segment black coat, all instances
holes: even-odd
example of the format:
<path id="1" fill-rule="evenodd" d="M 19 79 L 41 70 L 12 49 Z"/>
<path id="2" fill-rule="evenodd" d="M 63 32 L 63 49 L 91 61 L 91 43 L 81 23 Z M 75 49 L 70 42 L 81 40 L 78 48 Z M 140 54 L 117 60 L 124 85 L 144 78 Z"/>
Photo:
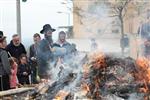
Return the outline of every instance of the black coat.
<path id="1" fill-rule="evenodd" d="M 51 44 L 53 43 L 49 43 L 46 39 L 44 39 L 40 41 L 37 51 L 37 55 L 39 67 L 38 68 L 38 73 L 40 77 L 47 76 L 48 74 L 48 70 L 50 70 L 50 66 L 49 65 L 50 61 L 54 60 L 53 59 L 53 54 L 50 49 L 52 47 Z"/>
<path id="2" fill-rule="evenodd" d="M 37 65 L 37 54 L 38 44 L 32 44 L 29 49 L 29 60 L 31 65 L 35 68 Z M 33 62 L 31 58 L 34 57 L 35 59 Z"/>
<path id="3" fill-rule="evenodd" d="M 18 59 L 19 59 L 20 55 L 22 54 L 26 54 L 26 51 L 24 46 L 21 42 L 19 46 L 15 46 L 11 40 L 10 44 L 7 45 L 6 49 L 11 55 L 12 56 Z"/>
<path id="4" fill-rule="evenodd" d="M 19 81 L 19 83 L 24 84 L 29 84 L 29 75 L 31 74 L 31 70 L 29 65 L 27 64 L 22 65 L 24 64 L 20 64 L 18 68 L 17 76 Z M 24 75 L 23 73 L 25 72 L 29 74 L 28 75 Z"/>

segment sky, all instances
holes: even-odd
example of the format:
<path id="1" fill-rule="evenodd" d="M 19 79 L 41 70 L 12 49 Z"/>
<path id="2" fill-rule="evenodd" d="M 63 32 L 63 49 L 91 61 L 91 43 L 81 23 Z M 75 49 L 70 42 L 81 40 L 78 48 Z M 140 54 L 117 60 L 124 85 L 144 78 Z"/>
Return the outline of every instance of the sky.
<path id="1" fill-rule="evenodd" d="M 32 37 L 34 33 L 39 33 L 42 28 L 44 24 L 49 24 L 58 31 L 54 32 L 53 37 L 54 40 L 57 40 L 57 36 L 60 29 L 57 28 L 60 26 L 67 26 L 68 24 L 68 20 L 70 20 L 70 25 L 74 24 L 73 23 L 72 18 L 72 13 L 67 8 L 67 6 L 72 7 L 71 3 L 66 4 L 62 4 L 62 2 L 67 2 L 67 0 L 27 0 L 27 2 L 21 2 L 21 17 L 22 37 L 22 41 L 25 45 L 29 43 L 29 40 L 32 44 L 33 40 Z M 7 37 L 8 44 L 11 39 L 12 34 L 16 34 L 16 0 L 0 0 L 0 30 L 2 30 Z M 70 15 L 71 17 L 69 18 L 68 16 Z M 58 12 L 62 12 L 63 13 L 58 13 Z"/>

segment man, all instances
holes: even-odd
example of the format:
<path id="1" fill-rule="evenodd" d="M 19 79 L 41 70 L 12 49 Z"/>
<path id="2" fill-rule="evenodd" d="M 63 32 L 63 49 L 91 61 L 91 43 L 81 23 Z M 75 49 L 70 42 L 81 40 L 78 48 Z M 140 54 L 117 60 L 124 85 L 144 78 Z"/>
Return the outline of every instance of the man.
<path id="1" fill-rule="evenodd" d="M 37 51 L 39 43 L 41 40 L 40 34 L 36 33 L 33 35 L 34 44 L 31 45 L 29 51 L 29 58 L 31 66 L 31 80 L 33 84 L 34 84 L 38 83 L 37 76 L 37 72 L 38 68 L 37 70 L 38 65 L 37 58 Z"/>
<path id="2" fill-rule="evenodd" d="M 6 40 L 6 36 L 5 38 L 4 36 L 0 38 L 0 91 L 6 90 L 10 89 L 10 86 L 9 77 L 11 73 L 10 64 L 9 65 L 8 55 L 5 49 L 7 43 Z"/>
<path id="3" fill-rule="evenodd" d="M 142 56 L 149 55 L 150 55 L 150 54 L 147 54 L 145 53 L 150 50 L 147 48 L 147 44 L 149 40 L 150 36 L 150 10 L 147 10 L 147 22 L 141 25 L 138 30 L 138 34 L 141 39 L 140 53 L 143 53 L 141 54 Z M 147 49 L 147 50 L 146 51 L 146 49 Z"/>
<path id="4" fill-rule="evenodd" d="M 14 34 L 12 37 L 12 38 L 11 42 L 7 45 L 6 49 L 11 55 L 13 57 L 17 58 L 19 61 L 19 58 L 22 54 L 26 54 L 26 51 L 24 45 L 21 43 L 20 38 L 18 34 Z"/>
<path id="5" fill-rule="evenodd" d="M 72 48 L 73 50 L 72 46 L 73 47 L 70 43 L 66 41 L 66 33 L 63 31 L 59 32 L 58 42 L 57 40 L 57 42 L 53 44 L 53 47 L 55 51 L 54 52 L 55 56 L 59 56 L 63 57 L 71 53 L 72 53 Z"/>
<path id="6" fill-rule="evenodd" d="M 150 37 L 148 38 L 147 39 L 144 43 L 145 48 L 144 52 L 144 56 L 149 59 L 150 59 Z"/>
<path id="7" fill-rule="evenodd" d="M 70 44 L 70 43 L 66 41 L 66 33 L 63 31 L 59 32 L 58 42 L 57 40 L 57 42 L 53 44 L 53 50 L 54 48 L 53 52 L 55 60 L 55 62 L 54 66 L 57 66 L 57 62 L 58 64 L 62 63 L 60 64 L 67 63 L 68 64 L 72 62 L 72 57 L 76 55 L 76 50 L 77 52 L 76 47 L 76 45 L 74 44 Z"/>
<path id="8" fill-rule="evenodd" d="M 98 48 L 98 44 L 96 42 L 95 38 L 92 38 L 91 41 L 91 50 L 92 52 L 97 50 Z"/>
<path id="9" fill-rule="evenodd" d="M 52 37 L 52 33 L 56 30 L 52 28 L 49 24 L 45 24 L 43 27 L 43 29 L 39 32 L 42 34 L 44 34 L 44 39 L 41 40 L 38 47 L 37 54 L 39 66 L 38 71 L 38 73 L 41 79 L 48 79 L 50 77 L 49 74 L 50 67 L 49 63 L 53 60 L 52 48 L 53 42 Z"/>

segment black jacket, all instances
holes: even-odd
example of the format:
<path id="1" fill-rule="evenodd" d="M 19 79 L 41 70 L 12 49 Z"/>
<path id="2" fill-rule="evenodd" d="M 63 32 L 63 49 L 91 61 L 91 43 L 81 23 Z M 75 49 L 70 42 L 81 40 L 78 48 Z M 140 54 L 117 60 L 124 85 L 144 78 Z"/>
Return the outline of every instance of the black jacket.
<path id="1" fill-rule="evenodd" d="M 31 74 L 31 70 L 29 65 L 27 64 L 22 65 L 24 64 L 20 64 L 18 68 L 17 76 L 18 76 L 19 83 L 24 84 L 29 84 L 29 75 Z M 22 74 L 25 72 L 29 74 L 26 75 Z"/>
<path id="2" fill-rule="evenodd" d="M 8 60 L 8 55 L 5 49 L 0 48 L 0 75 L 10 75 L 11 71 L 10 72 L 11 68 L 10 70 L 10 64 Z"/>
<path id="3" fill-rule="evenodd" d="M 26 51 L 24 46 L 21 42 L 19 46 L 15 46 L 11 40 L 10 44 L 7 45 L 6 49 L 11 55 L 12 56 L 18 59 L 19 59 L 20 55 L 22 54 L 26 54 Z"/>
<path id="4" fill-rule="evenodd" d="M 46 39 L 44 39 L 40 41 L 37 51 L 38 64 L 39 64 L 38 70 L 38 74 L 41 76 L 45 75 L 44 76 L 49 74 L 47 73 L 50 67 L 49 64 L 52 60 L 53 62 L 53 54 L 51 50 L 49 49 L 53 46 L 50 45 L 53 43 L 49 43 Z"/>
<path id="5" fill-rule="evenodd" d="M 37 55 L 37 47 L 36 49 L 35 44 L 33 44 L 30 46 L 29 53 L 29 58 L 35 57 L 36 59 Z"/>

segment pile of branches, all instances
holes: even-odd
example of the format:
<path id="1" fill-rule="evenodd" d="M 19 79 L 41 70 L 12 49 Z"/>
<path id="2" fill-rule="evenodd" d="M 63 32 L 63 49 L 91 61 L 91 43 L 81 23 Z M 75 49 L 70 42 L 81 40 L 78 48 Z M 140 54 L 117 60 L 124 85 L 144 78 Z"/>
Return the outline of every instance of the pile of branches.
<path id="1" fill-rule="evenodd" d="M 89 64 L 90 67 L 88 75 L 85 79 L 87 81 L 85 81 L 89 88 L 89 90 L 87 94 L 88 98 L 95 99 L 110 100 L 110 98 L 105 98 L 109 95 L 114 95 L 119 98 L 123 99 L 132 100 L 131 97 L 132 94 L 135 93 L 139 95 L 136 95 L 137 99 L 141 98 L 147 100 L 149 100 L 149 88 L 150 76 L 150 72 L 148 69 L 148 62 L 144 63 L 143 65 L 143 62 L 145 62 L 145 58 L 144 60 L 139 59 L 135 60 L 129 57 L 125 58 L 118 58 L 113 56 L 101 54 L 97 54 L 93 56 L 95 58 L 91 58 L 90 65 Z M 138 62 L 142 61 L 141 62 L 141 63 Z"/>

